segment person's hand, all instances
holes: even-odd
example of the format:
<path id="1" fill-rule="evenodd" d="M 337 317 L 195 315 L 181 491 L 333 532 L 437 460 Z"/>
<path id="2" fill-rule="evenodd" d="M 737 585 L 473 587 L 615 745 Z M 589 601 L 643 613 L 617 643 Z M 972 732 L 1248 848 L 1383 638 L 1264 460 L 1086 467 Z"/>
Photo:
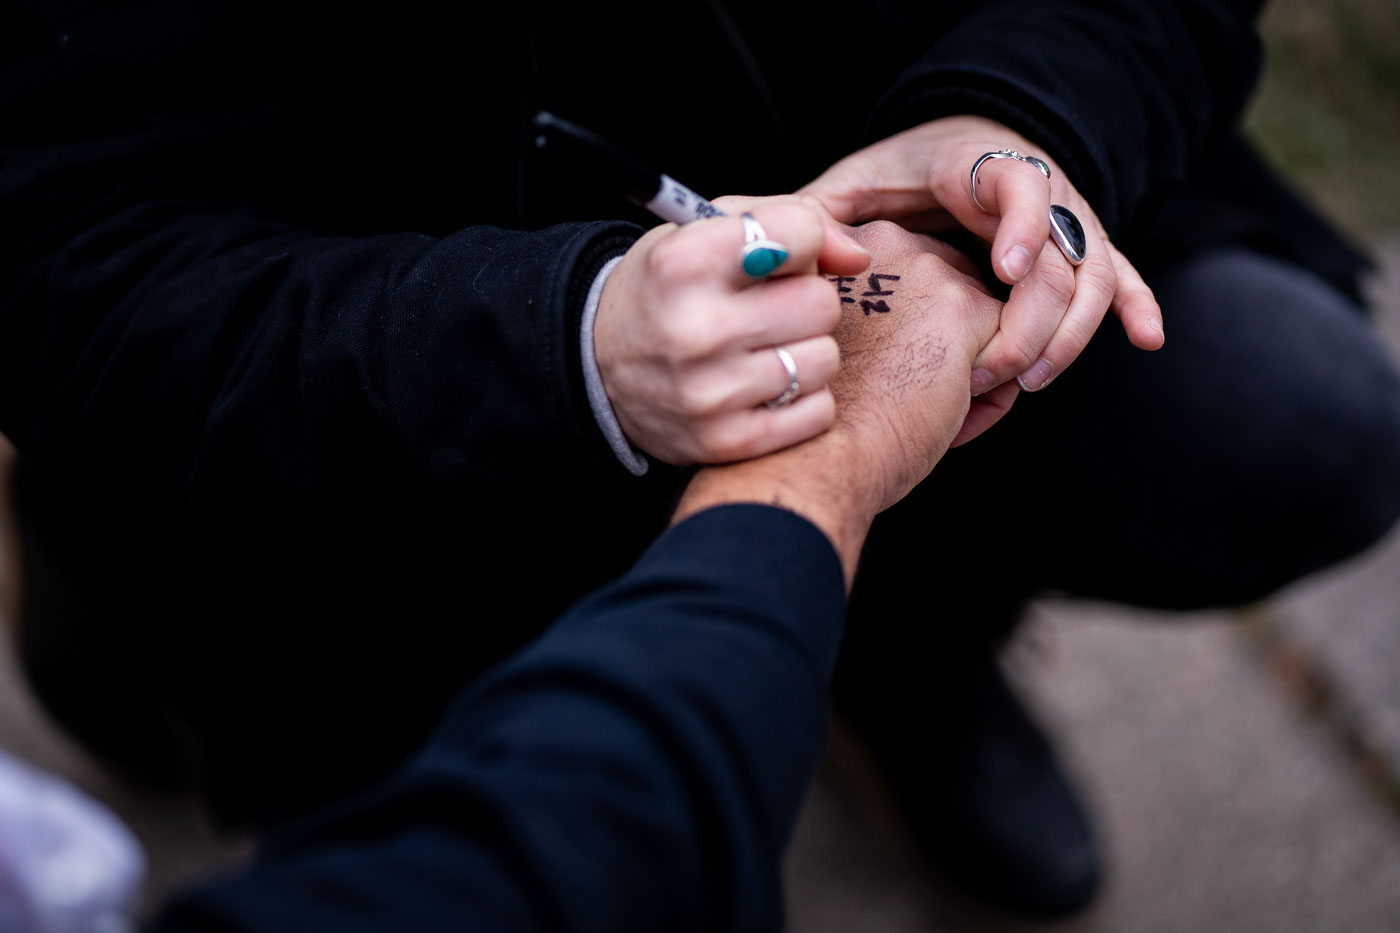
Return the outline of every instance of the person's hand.
<path id="1" fill-rule="evenodd" d="M 715 203 L 728 214 L 678 227 L 669 223 L 647 233 L 626 254 L 603 288 L 594 330 L 595 355 L 609 401 L 630 444 L 672 465 L 728 462 L 758 456 L 802 441 L 828 428 L 834 416 L 834 402 L 826 384 L 840 365 L 836 343 L 830 336 L 840 316 L 840 301 L 824 274 L 855 274 L 865 268 L 870 258 L 813 199 L 789 196 L 763 199 L 722 198 Z M 755 279 L 743 272 L 740 255 L 746 239 L 740 213 L 749 210 L 770 239 L 786 246 L 790 256 L 767 278 Z M 790 403 L 770 409 L 765 403 L 783 394 L 790 382 L 778 347 L 786 350 L 795 366 L 801 391 Z"/>
<path id="2" fill-rule="evenodd" d="M 831 433 L 848 437 L 854 446 L 867 452 L 884 475 L 880 510 L 899 500 L 932 469 L 948 447 L 964 443 L 988 429 L 1008 411 L 1020 389 L 1014 381 L 971 399 L 968 384 L 973 361 L 995 333 L 1002 307 L 979 278 L 975 266 L 959 251 L 936 239 L 908 231 L 893 223 L 876 221 L 854 229 L 853 236 L 873 254 L 868 271 L 856 277 L 833 277 L 845 309 L 835 333 L 843 366 L 830 384 L 838 409 Z"/>
<path id="3" fill-rule="evenodd" d="M 708 507 L 731 502 L 756 502 L 780 505 L 807 517 L 829 536 L 842 559 L 849 585 L 872 516 L 899 500 L 934 468 L 949 446 L 985 429 L 1008 409 L 1019 389 L 1013 381 L 971 404 L 968 381 L 973 360 L 996 331 L 1001 306 L 976 277 L 972 264 L 952 247 L 884 222 L 875 222 L 852 232 L 872 252 L 871 266 L 861 275 L 831 276 L 843 310 L 835 335 L 842 352 L 842 367 L 828 384 L 837 404 L 831 429 L 801 444 L 743 463 L 700 470 L 686 489 L 675 521 Z"/>
<path id="4" fill-rule="evenodd" d="M 818 197 L 839 221 L 856 224 L 872 218 L 893 219 L 912 229 L 947 230 L 950 219 L 991 244 L 991 263 L 1001 281 L 1015 285 L 1002 313 L 999 331 L 975 361 L 971 387 L 976 395 L 1016 378 L 1028 391 L 1044 387 L 1078 356 L 1111 306 L 1133 344 L 1148 351 L 1163 345 L 1161 310 L 1140 275 L 1108 239 L 1096 215 L 1063 172 L 1037 146 L 999 123 L 979 117 L 960 116 L 935 120 L 872 145 L 840 161 L 800 191 Z M 1088 242 L 1084 262 L 1075 268 L 1050 239 L 1049 207 L 1052 203 L 1068 207 L 1081 222 Z M 1049 181 L 1029 163 L 1008 158 L 986 160 L 978 170 L 978 208 L 970 189 L 970 170 L 981 155 L 1006 148 L 1044 160 L 1051 170 Z"/>

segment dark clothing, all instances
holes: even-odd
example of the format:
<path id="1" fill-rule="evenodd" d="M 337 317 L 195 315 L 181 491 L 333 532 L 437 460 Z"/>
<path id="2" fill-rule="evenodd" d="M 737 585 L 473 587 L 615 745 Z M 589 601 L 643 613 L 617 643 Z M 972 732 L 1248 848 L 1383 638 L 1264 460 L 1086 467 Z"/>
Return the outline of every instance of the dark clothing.
<path id="1" fill-rule="evenodd" d="M 841 566 L 821 532 L 791 512 L 763 506 L 731 506 L 702 512 L 667 532 L 626 576 L 585 599 L 528 649 L 485 677 L 452 706 L 429 742 L 389 781 L 271 839 L 250 871 L 182 898 L 154 923 L 154 930 L 365 930 L 775 931 L 783 929 L 778 864 L 824 738 L 825 698 L 845 615 Z"/>
<path id="2" fill-rule="evenodd" d="M 656 466 L 642 481 L 625 474 L 592 422 L 576 350 L 583 292 L 602 262 L 626 248 L 648 219 L 535 148 L 528 120 L 538 108 L 584 123 L 706 194 L 788 192 L 860 145 L 940 115 L 979 112 L 1044 143 L 1114 233 L 1140 231 L 1155 202 L 1184 189 L 1199 153 L 1222 143 L 1255 77 L 1259 54 L 1248 3 L 883 2 L 833 24 L 780 4 L 474 4 L 453 9 L 412 1 L 360 13 L 323 3 L 149 4 L 115 13 L 96 5 L 9 4 L 1 30 L 7 70 L 0 84 L 0 428 L 20 449 L 20 513 L 29 539 L 24 664 L 57 716 L 107 756 L 172 779 L 195 777 L 230 816 L 270 821 L 378 775 L 420 741 L 437 711 L 473 676 L 528 641 L 583 592 L 621 573 L 662 526 L 684 473 Z"/>

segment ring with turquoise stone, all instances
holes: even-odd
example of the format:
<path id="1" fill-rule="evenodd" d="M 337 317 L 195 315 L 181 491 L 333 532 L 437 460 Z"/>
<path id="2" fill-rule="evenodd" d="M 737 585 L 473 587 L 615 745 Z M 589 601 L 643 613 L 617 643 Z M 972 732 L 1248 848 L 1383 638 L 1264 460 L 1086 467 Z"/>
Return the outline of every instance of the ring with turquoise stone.
<path id="1" fill-rule="evenodd" d="M 753 278 L 760 279 L 769 275 L 785 262 L 789 255 L 788 249 L 784 244 L 768 239 L 766 233 L 756 219 L 748 212 L 743 212 L 740 217 L 745 233 L 745 243 L 741 252 L 741 260 L 744 273 Z"/>

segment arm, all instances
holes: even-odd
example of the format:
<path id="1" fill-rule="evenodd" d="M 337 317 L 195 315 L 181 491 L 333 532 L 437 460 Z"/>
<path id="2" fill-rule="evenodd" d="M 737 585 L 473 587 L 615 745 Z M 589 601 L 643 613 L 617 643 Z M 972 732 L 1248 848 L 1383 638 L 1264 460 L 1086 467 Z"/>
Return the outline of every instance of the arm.
<path id="1" fill-rule="evenodd" d="M 199 503 L 262 492 L 373 491 L 380 496 L 459 490 L 472 482 L 500 491 L 538 489 L 566 463 L 578 475 L 619 469 L 593 422 L 581 385 L 580 316 L 585 296 L 605 261 L 623 255 L 641 232 L 631 225 L 534 223 L 519 206 L 542 168 L 499 153 L 514 113 L 493 113 L 490 84 L 448 93 L 357 66 L 355 49 L 337 49 L 335 27 L 309 6 L 269 30 L 255 7 L 166 9 L 157 3 L 113 14 L 19 4 L 11 18 L 5 93 L 0 94 L 0 330 L 7 336 L 0 424 L 24 451 L 79 469 L 103 462 L 102 478 L 118 490 L 173 491 L 183 501 Z M 375 80 L 393 78 L 393 106 L 411 132 L 376 125 Z M 472 119 L 456 124 L 449 144 L 428 102 L 458 98 Z M 640 431 L 633 441 L 650 453 L 672 452 Z M 114 448 L 141 452 L 119 463 L 104 454 Z M 350 119 L 365 117 L 364 132 L 346 130 Z"/>
<path id="2" fill-rule="evenodd" d="M 532 646 L 482 680 L 454 705 L 429 744 L 397 777 L 373 793 L 279 837 L 250 871 L 179 900 L 154 925 L 162 931 L 216 927 L 224 930 L 438 928 L 445 922 L 509 930 L 766 930 L 780 926 L 779 861 L 823 738 L 827 688 L 844 620 L 844 597 L 870 520 L 931 470 L 961 425 L 967 406 L 966 367 L 995 324 L 995 303 L 914 236 L 878 224 L 861 232 L 882 270 L 902 286 L 883 313 L 846 305 L 838 332 L 849 361 L 832 385 L 840 413 L 832 429 L 809 441 L 747 463 L 702 469 L 684 494 L 674 524 L 626 576 L 580 603 Z"/>
<path id="3" fill-rule="evenodd" d="M 0 426 L 22 450 L 78 470 L 97 465 L 111 489 L 171 491 L 194 504 L 224 496 L 323 489 L 402 491 L 519 479 L 522 485 L 560 460 L 594 471 L 616 470 L 579 390 L 578 319 L 585 291 L 604 260 L 624 252 L 641 232 L 627 224 L 571 224 L 518 233 L 484 222 L 503 215 L 487 198 L 426 200 L 407 177 L 358 183 L 355 174 L 373 164 L 371 138 L 344 152 L 315 138 L 360 89 L 348 84 L 341 98 L 311 99 L 314 81 L 297 73 L 297 51 L 279 47 L 278 30 L 224 16 L 215 6 L 58 9 L 20 3 L 6 15 L 6 82 L 0 101 L 0 325 L 6 337 Z M 322 61 L 330 83 L 351 78 Z"/>

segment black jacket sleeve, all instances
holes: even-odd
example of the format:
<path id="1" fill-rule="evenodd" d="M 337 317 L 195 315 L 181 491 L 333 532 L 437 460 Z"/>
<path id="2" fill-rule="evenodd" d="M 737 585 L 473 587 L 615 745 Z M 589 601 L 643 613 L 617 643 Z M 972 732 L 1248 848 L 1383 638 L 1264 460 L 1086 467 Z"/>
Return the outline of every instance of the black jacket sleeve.
<path id="1" fill-rule="evenodd" d="M 74 469 L 98 463 L 112 488 L 174 490 L 191 503 L 224 496 L 375 487 L 382 494 L 492 482 L 527 484 L 570 468 L 617 470 L 579 391 L 578 320 L 584 292 L 600 265 L 635 240 L 637 229 L 621 223 L 572 223 L 528 231 L 503 229 L 454 192 L 439 191 L 456 209 L 425 223 L 425 212 L 394 214 L 384 206 L 409 201 L 413 160 L 386 178 L 370 178 L 350 147 L 305 145 L 305 121 L 334 107 L 374 108 L 375 101 L 332 93 L 343 72 L 314 62 L 315 47 L 282 48 L 274 38 L 294 21 L 264 19 L 253 11 L 234 21 L 221 5 L 147 3 L 112 12 L 97 4 L 7 4 L 0 117 L 0 427 L 22 451 Z M 406 128 L 380 145 L 416 149 L 434 144 Z M 340 179 L 339 163 L 355 164 L 360 183 Z"/>
<path id="2" fill-rule="evenodd" d="M 780 930 L 779 860 L 822 743 L 828 683 L 843 623 L 844 594 L 839 563 L 828 541 L 806 520 L 777 508 L 742 505 L 705 511 L 668 531 L 627 575 L 580 603 L 536 643 L 461 697 L 420 755 L 381 788 L 274 839 L 250 870 L 181 898 L 155 923 L 154 930 L 600 930 Z"/>
<path id="3" fill-rule="evenodd" d="M 1096 210 L 1111 235 L 1136 219 L 1185 178 L 1192 161 L 1210 142 L 1235 125 L 1258 72 L 1262 50 L 1252 20 L 1259 4 L 1250 0 L 1112 0 L 1108 2 L 1036 2 L 1031 0 L 994 0 L 956 5 L 956 15 L 946 15 L 926 53 L 899 78 L 876 112 L 871 134 L 873 140 L 935 117 L 973 113 L 999 120 L 1047 148 Z"/>

